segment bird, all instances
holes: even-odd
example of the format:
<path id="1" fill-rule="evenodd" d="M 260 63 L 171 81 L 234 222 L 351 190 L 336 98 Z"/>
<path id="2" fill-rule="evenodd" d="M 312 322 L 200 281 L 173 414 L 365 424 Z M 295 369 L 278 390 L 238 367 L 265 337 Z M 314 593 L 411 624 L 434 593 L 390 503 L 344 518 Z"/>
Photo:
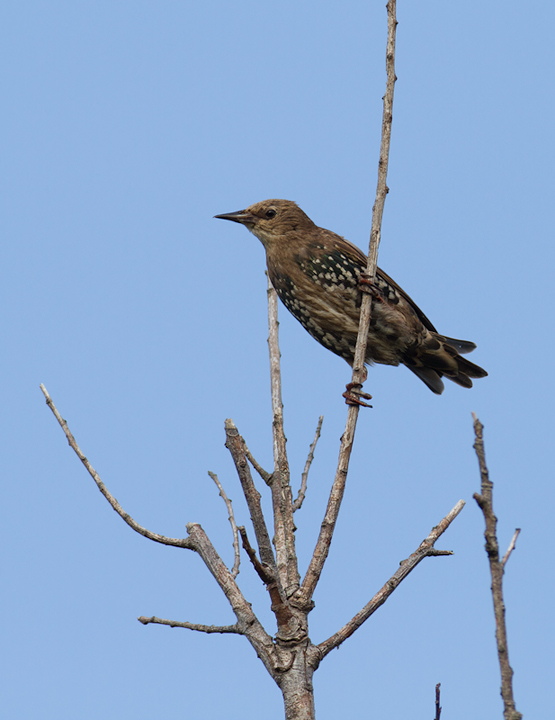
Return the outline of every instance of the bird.
<path id="1" fill-rule="evenodd" d="M 268 274 L 272 284 L 286 308 L 320 344 L 353 365 L 354 359 L 364 285 L 371 285 L 372 305 L 365 364 L 404 365 L 418 377 L 436 395 L 444 391 L 442 376 L 465 388 L 473 387 L 472 379 L 487 376 L 487 371 L 462 356 L 476 349 L 475 343 L 452 338 L 439 334 L 428 318 L 400 286 L 378 267 L 373 283 L 366 276 L 367 257 L 357 246 L 334 232 L 317 226 L 295 202 L 282 199 L 269 199 L 251 205 L 243 210 L 213 216 L 242 224 L 260 240 L 265 248 Z"/>

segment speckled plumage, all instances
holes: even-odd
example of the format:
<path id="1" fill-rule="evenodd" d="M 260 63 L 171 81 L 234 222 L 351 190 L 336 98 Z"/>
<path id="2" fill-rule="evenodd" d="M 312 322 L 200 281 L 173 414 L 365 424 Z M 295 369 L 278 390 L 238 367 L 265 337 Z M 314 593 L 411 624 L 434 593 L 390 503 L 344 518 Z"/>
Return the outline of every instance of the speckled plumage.
<path id="1" fill-rule="evenodd" d="M 245 210 L 216 216 L 243 224 L 260 239 L 265 248 L 270 279 L 284 305 L 316 340 L 349 363 L 353 362 L 358 329 L 362 293 L 359 282 L 366 267 L 366 257 L 359 248 L 335 233 L 316 226 L 293 201 L 271 199 L 252 205 Z M 487 376 L 486 371 L 460 356 L 475 349 L 475 344 L 439 335 L 429 320 L 409 297 L 391 278 L 378 268 L 375 286 L 377 298 L 373 301 L 366 356 L 367 364 L 405 365 L 421 379 L 433 392 L 440 394 L 444 388 L 441 377 L 445 376 L 463 387 L 472 387 L 472 379 Z"/>

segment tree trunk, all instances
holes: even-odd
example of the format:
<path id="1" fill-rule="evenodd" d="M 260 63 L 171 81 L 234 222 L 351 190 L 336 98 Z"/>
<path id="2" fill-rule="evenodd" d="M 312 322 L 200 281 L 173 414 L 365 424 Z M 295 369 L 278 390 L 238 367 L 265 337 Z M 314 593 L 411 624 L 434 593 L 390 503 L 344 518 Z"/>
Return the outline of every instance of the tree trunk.
<path id="1" fill-rule="evenodd" d="M 292 664 L 286 671 L 282 672 L 277 680 L 283 695 L 286 720 L 315 720 L 314 696 L 312 678 L 315 669 L 313 656 L 315 649 L 311 644 L 296 647 Z"/>

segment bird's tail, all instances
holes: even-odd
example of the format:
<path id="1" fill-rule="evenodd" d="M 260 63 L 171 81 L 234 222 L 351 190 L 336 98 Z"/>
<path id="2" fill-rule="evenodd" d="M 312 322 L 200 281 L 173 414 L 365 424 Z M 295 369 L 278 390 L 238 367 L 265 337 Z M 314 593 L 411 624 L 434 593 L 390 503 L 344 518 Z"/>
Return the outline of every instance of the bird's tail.
<path id="1" fill-rule="evenodd" d="M 445 388 L 441 378 L 444 376 L 462 387 L 470 388 L 473 384 L 471 378 L 481 378 L 489 375 L 484 369 L 464 358 L 460 355 L 472 352 L 477 346 L 472 342 L 450 338 L 431 332 L 425 340 L 414 352 L 404 358 L 404 364 L 415 374 L 436 394 L 441 394 Z"/>

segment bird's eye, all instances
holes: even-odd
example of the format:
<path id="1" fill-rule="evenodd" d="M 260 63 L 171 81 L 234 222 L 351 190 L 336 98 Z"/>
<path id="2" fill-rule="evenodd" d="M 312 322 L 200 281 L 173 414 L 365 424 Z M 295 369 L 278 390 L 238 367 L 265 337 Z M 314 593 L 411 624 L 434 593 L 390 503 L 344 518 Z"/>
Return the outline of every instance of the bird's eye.
<path id="1" fill-rule="evenodd" d="M 268 209 L 265 214 L 266 218 L 270 219 L 275 217 L 276 215 L 277 214 L 275 209 Z"/>

